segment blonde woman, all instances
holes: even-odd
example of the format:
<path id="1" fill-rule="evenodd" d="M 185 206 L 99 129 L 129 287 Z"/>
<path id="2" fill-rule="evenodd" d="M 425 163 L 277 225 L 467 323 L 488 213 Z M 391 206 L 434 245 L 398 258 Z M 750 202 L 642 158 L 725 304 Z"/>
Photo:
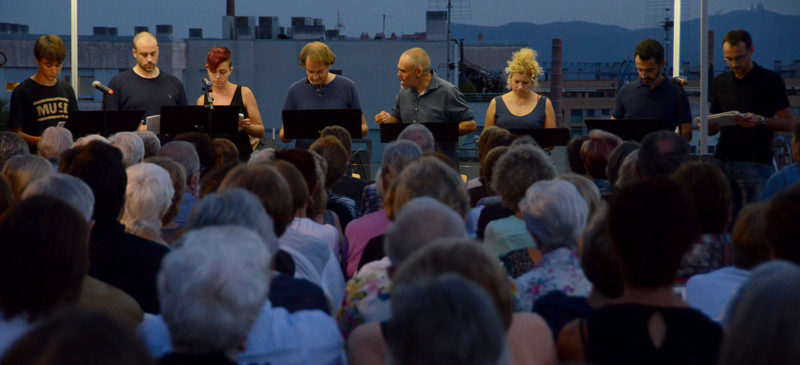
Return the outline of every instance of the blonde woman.
<path id="1" fill-rule="evenodd" d="M 507 129 L 548 128 L 555 128 L 555 113 L 551 102 L 546 96 L 535 93 L 532 89 L 538 86 L 537 78 L 543 71 L 536 60 L 537 53 L 529 48 L 524 48 L 512 54 L 512 59 L 508 62 L 508 66 L 505 70 L 508 75 L 507 86 L 511 91 L 492 100 L 488 108 L 484 127 L 496 126 Z"/>

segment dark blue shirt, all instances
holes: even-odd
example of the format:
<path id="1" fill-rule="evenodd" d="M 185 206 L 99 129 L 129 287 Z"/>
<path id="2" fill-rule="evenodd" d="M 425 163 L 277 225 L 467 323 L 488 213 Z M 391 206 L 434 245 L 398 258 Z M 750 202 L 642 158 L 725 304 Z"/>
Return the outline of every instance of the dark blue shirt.
<path id="1" fill-rule="evenodd" d="M 617 119 L 626 119 L 637 118 L 660 119 L 665 130 L 674 131 L 678 125 L 691 123 L 691 108 L 686 94 L 681 92 L 680 87 L 665 79 L 652 89 L 639 79 L 622 87 L 617 95 L 615 108 L 611 116 Z"/>
<path id="2" fill-rule="evenodd" d="M 187 101 L 183 84 L 177 77 L 161 71 L 158 76 L 152 79 L 146 79 L 135 73 L 132 68 L 112 77 L 108 85 L 115 93 L 107 97 L 107 110 L 145 110 L 145 117 L 160 115 L 162 106 L 187 106 Z"/>

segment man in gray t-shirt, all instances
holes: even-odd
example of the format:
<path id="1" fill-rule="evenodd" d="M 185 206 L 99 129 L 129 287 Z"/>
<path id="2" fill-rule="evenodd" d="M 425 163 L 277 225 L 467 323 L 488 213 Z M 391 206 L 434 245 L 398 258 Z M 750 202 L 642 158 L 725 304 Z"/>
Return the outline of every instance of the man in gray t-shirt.
<path id="1" fill-rule="evenodd" d="M 329 72 L 330 67 L 335 61 L 336 57 L 328 46 L 320 42 L 313 42 L 308 44 L 301 50 L 300 58 L 300 65 L 306 69 L 307 77 L 294 83 L 288 90 L 284 105 L 282 110 L 338 109 L 361 109 L 358 92 L 354 83 L 349 79 Z M 296 143 L 295 148 L 307 149 L 314 140 L 306 139 L 299 139 Z M 362 136 L 351 136 L 357 138 L 366 136 L 368 132 L 368 127 L 362 114 L 361 128 Z M 283 125 L 280 132 L 280 138 L 285 144 L 292 141 L 284 137 L 284 130 Z"/>
<path id="2" fill-rule="evenodd" d="M 383 111 L 375 116 L 375 120 L 378 124 L 391 123 L 413 123 L 452 122 L 459 123 L 459 137 L 474 132 L 477 128 L 472 111 L 467 104 L 463 95 L 454 85 L 438 77 L 431 69 L 431 63 L 427 53 L 420 48 L 412 48 L 403 53 L 398 64 L 398 73 L 403 89 L 398 93 L 395 104 L 390 113 Z M 439 143 L 441 151 L 456 160 L 456 143 Z"/>

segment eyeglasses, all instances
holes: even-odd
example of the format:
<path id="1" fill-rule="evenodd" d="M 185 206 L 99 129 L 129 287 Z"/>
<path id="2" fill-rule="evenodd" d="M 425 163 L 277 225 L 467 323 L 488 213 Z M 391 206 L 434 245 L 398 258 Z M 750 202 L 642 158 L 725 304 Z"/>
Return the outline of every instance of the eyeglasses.
<path id="1" fill-rule="evenodd" d="M 745 54 L 735 58 L 736 59 L 734 59 L 727 57 L 724 58 L 724 61 L 729 64 L 736 63 L 734 64 L 739 64 L 744 62 L 748 56 L 748 55 Z"/>

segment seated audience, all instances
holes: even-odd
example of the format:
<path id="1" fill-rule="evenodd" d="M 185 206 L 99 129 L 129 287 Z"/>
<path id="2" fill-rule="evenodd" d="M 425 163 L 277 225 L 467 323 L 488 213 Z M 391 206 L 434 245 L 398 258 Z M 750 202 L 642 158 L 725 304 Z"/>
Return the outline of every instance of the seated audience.
<path id="1" fill-rule="evenodd" d="M 199 156 L 195 148 L 191 143 L 183 141 L 172 141 L 162 146 L 157 156 L 169 158 L 179 163 L 184 167 L 186 176 L 186 188 L 183 197 L 183 201 L 180 206 L 178 212 L 173 221 L 178 226 L 171 230 L 167 230 L 166 234 L 173 236 L 185 225 L 187 218 L 192 209 L 199 199 L 201 168 Z"/>
<path id="2" fill-rule="evenodd" d="M 352 176 L 351 170 L 352 154 L 352 138 L 348 131 L 342 127 L 338 126 L 328 126 L 321 131 L 321 137 L 330 136 L 336 137 L 341 143 L 347 152 L 348 172 L 337 182 L 332 185 L 331 192 L 342 195 L 354 200 L 356 205 L 360 209 L 362 206 L 362 192 L 367 183 L 366 179 L 370 178 L 366 176 L 359 178 Z M 371 163 L 371 161 L 363 161 L 360 163 Z"/>
<path id="3" fill-rule="evenodd" d="M 74 142 L 72 147 L 84 146 L 85 145 L 92 141 L 100 141 L 104 143 L 109 143 L 108 139 L 98 134 L 90 134 L 79 138 Z"/>
<path id="4" fill-rule="evenodd" d="M 503 206 L 500 198 L 492 187 L 492 182 L 497 166 L 497 162 L 508 150 L 508 146 L 498 146 L 488 152 L 481 169 L 483 176 L 483 180 L 487 183 L 484 187 L 487 195 L 476 202 L 476 207 L 468 213 L 467 222 L 467 227 L 470 232 L 474 232 L 475 236 L 480 240 L 484 240 L 485 229 L 489 222 L 511 216 L 515 214 L 515 210 L 510 209 Z"/>
<path id="5" fill-rule="evenodd" d="M 125 169 L 128 180 L 125 197 L 125 204 L 120 222 L 126 227 L 126 232 L 168 246 L 166 242 L 161 238 L 162 218 L 167 212 L 174 196 L 174 190 L 169 173 L 158 165 L 147 163 L 139 163 Z"/>
<path id="6" fill-rule="evenodd" d="M 524 219 L 525 228 L 534 239 L 536 247 L 543 257 L 531 270 L 515 279 L 518 289 L 515 299 L 515 310 L 527 312 L 531 311 L 534 303 L 539 297 L 551 291 L 561 291 L 570 296 L 587 296 L 592 286 L 583 274 L 577 251 L 577 243 L 587 223 L 588 209 L 586 202 L 572 183 L 561 180 L 546 180 L 533 184 L 518 204 Z"/>
<path id="7" fill-rule="evenodd" d="M 47 365 L 68 364 L 99 365 L 113 364 L 118 365 L 154 365 L 155 363 L 141 342 L 129 327 L 100 312 L 81 310 L 65 310 L 48 319 L 17 342 L 0 361 L 0 365 L 27 364 Z"/>
<path id="8" fill-rule="evenodd" d="M 468 181 L 468 188 L 472 197 L 472 192 L 474 188 L 487 185 L 481 179 L 482 175 L 483 162 L 490 150 L 495 147 L 489 143 L 494 137 L 504 135 L 510 135 L 509 131 L 503 128 L 495 126 L 491 126 L 483 129 L 476 144 L 478 157 L 478 161 L 481 165 L 481 169 L 479 172 L 479 177 Z M 474 207 L 477 200 L 471 198 L 472 204 L 470 205 Z M 476 189 L 476 193 L 482 190 Z"/>
<path id="9" fill-rule="evenodd" d="M 796 264 L 800 265 L 800 245 L 797 244 L 797 240 L 800 235 L 800 224 L 797 224 L 797 217 L 800 217 L 800 186 L 796 186 L 772 197 L 764 211 L 765 227 L 768 238 L 771 244 L 774 258 L 784 260 L 790 261 Z"/>
<path id="10" fill-rule="evenodd" d="M 662 130 L 648 134 L 642 140 L 639 149 L 637 168 L 638 175 L 644 179 L 649 179 L 658 176 L 669 176 L 676 172 L 680 166 L 688 162 L 689 156 L 689 146 L 687 140 L 680 135 L 670 131 Z"/>
<path id="11" fill-rule="evenodd" d="M 386 229 L 390 223 L 387 212 L 391 207 L 386 208 L 363 216 L 351 222 L 344 231 L 348 244 L 347 255 L 344 259 L 346 268 L 346 275 L 349 279 L 355 274 L 367 243 L 372 239 L 385 233 Z M 396 141 L 386 146 L 384 150 L 381 167 L 378 173 L 380 177 L 376 184 L 380 184 L 379 192 L 384 197 L 405 166 L 421 156 L 422 152 L 419 146 L 409 141 Z"/>
<path id="12" fill-rule="evenodd" d="M 638 160 L 639 156 L 639 149 L 636 149 L 627 155 L 620 166 L 617 182 L 612 187 L 614 191 L 616 191 L 641 179 L 637 171 Z"/>
<path id="13" fill-rule="evenodd" d="M 159 151 L 161 147 L 161 142 L 158 137 L 154 132 L 150 131 L 135 131 L 133 133 L 140 137 L 143 142 L 144 148 L 144 159 L 146 159 L 157 156 Z"/>
<path id="14" fill-rule="evenodd" d="M 618 180 L 620 175 L 619 173 L 620 169 L 626 158 L 630 153 L 639 149 L 640 145 L 638 142 L 632 141 L 625 141 L 618 145 L 612 152 L 608 159 L 608 162 L 606 168 L 606 175 L 607 175 L 609 184 L 613 187 Z"/>
<path id="15" fill-rule="evenodd" d="M 553 291 L 540 297 L 534 302 L 533 312 L 542 316 L 551 330 L 556 341 L 562 328 L 574 319 L 584 317 L 594 310 L 601 307 L 622 295 L 623 291 L 620 262 L 613 250 L 608 233 L 608 208 L 604 205 L 591 220 L 584 231 L 578 246 L 580 247 L 580 261 L 581 267 L 586 277 L 592 285 L 592 289 L 586 297 L 580 296 L 569 296 L 561 291 Z"/>
<path id="16" fill-rule="evenodd" d="M 40 179 L 28 186 L 23 192 L 22 199 L 28 199 L 35 196 L 46 196 L 63 201 L 78 211 L 85 220 L 86 224 L 90 227 L 94 224 L 92 217 L 95 201 L 93 194 L 89 186 L 79 179 L 65 174 L 58 173 Z M 78 303 L 83 308 L 102 311 L 118 319 L 134 324 L 140 323 L 143 319 L 143 312 L 141 308 L 133 298 L 121 290 L 87 275 L 83 280 L 81 292 Z"/>
<path id="17" fill-rule="evenodd" d="M 231 170 L 241 164 L 238 160 L 215 168 L 201 179 L 200 184 L 200 191 L 199 196 L 202 198 L 217 191 L 222 181 Z"/>
<path id="18" fill-rule="evenodd" d="M 428 153 L 436 152 L 437 148 L 433 135 L 423 124 L 412 123 L 405 127 L 398 136 L 396 140 L 407 140 L 416 143 L 422 150 L 423 154 Z"/>
<path id="19" fill-rule="evenodd" d="M 622 140 L 616 135 L 596 129 L 589 132 L 589 139 L 581 146 L 581 157 L 588 175 L 599 189 L 604 200 L 608 199 L 611 194 L 611 187 L 606 172 L 609 158 L 616 147 L 622 143 Z"/>
<path id="20" fill-rule="evenodd" d="M 257 196 L 243 189 L 237 188 L 223 193 L 213 194 L 201 200 L 190 215 L 187 224 L 187 230 L 198 229 L 209 226 L 233 225 L 251 229 L 261 237 L 274 259 L 279 251 L 278 241 L 273 228 L 273 221 L 259 201 Z M 307 310 L 318 309 L 326 312 L 330 311 L 324 292 L 319 286 L 303 279 L 296 279 L 291 276 L 274 271 L 275 264 L 273 261 L 273 273 L 269 298 L 274 306 L 285 308 L 291 313 L 301 310 Z"/>
<path id="21" fill-rule="evenodd" d="M 173 222 L 179 211 L 183 199 L 186 186 L 186 175 L 184 167 L 177 162 L 169 158 L 165 157 L 154 156 L 144 160 L 145 163 L 151 163 L 159 166 L 166 170 L 169 174 L 174 191 L 169 208 L 162 218 L 162 226 L 160 236 L 170 247 L 175 240 L 178 227 L 177 223 Z"/>
<path id="22" fill-rule="evenodd" d="M 19 201 L 23 191 L 27 186 L 37 180 L 55 173 L 53 166 L 49 161 L 37 155 L 18 155 L 7 160 L 2 169 L 2 174 L 6 177 L 10 184 L 15 200 Z"/>
<path id="23" fill-rule="evenodd" d="M 556 179 L 563 180 L 572 183 L 578 190 L 586 202 L 588 210 L 588 219 L 592 218 L 594 214 L 600 207 L 604 205 L 599 190 L 595 184 L 590 180 L 584 176 L 573 173 L 567 173 L 556 177 Z"/>
<path id="24" fill-rule="evenodd" d="M 439 278 L 432 278 L 411 284 L 400 290 L 393 300 L 392 320 L 387 323 L 388 353 L 387 362 L 391 364 L 507 364 L 509 356 L 506 342 L 503 337 L 503 329 L 499 314 L 485 290 L 475 284 L 455 275 L 447 275 Z"/>
<path id="25" fill-rule="evenodd" d="M 766 234 L 764 218 L 764 204 L 752 204 L 745 207 L 740 213 L 732 233 L 731 256 L 733 266 L 724 267 L 706 274 L 693 275 L 687 282 L 685 292 L 685 299 L 687 303 L 705 314 L 710 318 L 717 321 L 721 321 L 724 311 L 731 299 L 741 286 L 750 276 L 750 270 L 762 263 L 770 260 L 771 248 Z"/>
<path id="26" fill-rule="evenodd" d="M 518 205 L 525 195 L 526 190 L 533 184 L 539 181 L 554 179 L 557 175 L 555 167 L 547 155 L 539 147 L 525 146 L 511 148 L 497 161 L 492 178 L 492 187 L 499 197 L 504 207 L 515 211 L 514 215 L 492 221 L 485 228 L 484 243 L 495 256 L 500 257 L 515 249 L 534 247 L 534 241 L 525 227 L 525 223 Z"/>
<path id="27" fill-rule="evenodd" d="M 455 274 L 478 285 L 488 293 L 495 309 L 499 311 L 501 323 L 513 364 L 552 364 L 556 360 L 554 343 L 546 324 L 540 316 L 530 313 L 512 313 L 512 285 L 504 270 L 496 264 L 496 259 L 480 246 L 480 242 L 451 238 L 439 240 L 418 250 L 410 255 L 399 268 L 395 277 L 393 288 L 402 292 L 403 288 L 418 282 L 424 281 L 426 277 L 438 277 Z M 385 334 L 384 329 L 392 329 L 391 324 L 397 319 L 393 317 L 387 321 L 379 323 L 368 323 L 357 328 L 350 337 L 348 347 L 352 362 L 358 364 L 382 364 L 387 351 L 386 334 L 393 335 L 392 330 Z M 433 331 L 440 326 L 423 320 L 419 326 L 425 326 Z"/>
<path id="28" fill-rule="evenodd" d="M 365 267 L 348 283 L 341 307 L 336 316 L 339 326 L 346 339 L 359 324 L 387 320 L 390 315 L 390 298 L 391 276 L 396 268 L 415 251 L 439 238 L 466 238 L 466 233 L 462 217 L 447 206 L 431 197 L 420 197 L 404 203 L 397 217 L 387 230 L 385 240 L 387 257 Z M 463 202 L 467 204 L 465 196 Z"/>
<path id="29" fill-rule="evenodd" d="M 674 279 L 683 256 L 700 233 L 700 227 L 690 197 L 684 188 L 668 178 L 659 177 L 636 183 L 617 192 L 610 202 L 609 217 L 609 230 L 614 250 L 620 258 L 624 290 L 620 298 L 592 312 L 586 317 L 572 322 L 562 329 L 558 342 L 559 359 L 565 362 L 576 361 L 600 364 L 716 364 L 723 333 L 720 326 L 698 311 L 691 308 L 673 292 Z"/>
<path id="30" fill-rule="evenodd" d="M 42 133 L 41 138 L 37 144 L 38 155 L 46 159 L 52 163 L 55 169 L 58 167 L 61 154 L 66 150 L 72 147 L 73 143 L 73 137 L 71 132 L 67 128 L 47 127 Z"/>
<path id="31" fill-rule="evenodd" d="M 227 164 L 233 162 L 239 162 L 239 152 L 234 143 L 228 139 L 222 138 L 217 138 L 213 140 L 213 144 L 216 156 L 215 164 L 214 167 L 216 168 Z"/>
<path id="32" fill-rule="evenodd" d="M 674 180 L 687 189 L 695 207 L 701 228 L 701 235 L 684 257 L 678 271 L 678 280 L 684 282 L 694 275 L 706 273 L 719 269 L 730 264 L 730 253 L 731 237 L 727 232 L 727 228 L 730 222 L 731 202 L 730 186 L 727 179 L 719 168 L 713 164 L 700 162 L 693 162 L 682 165 L 673 175 Z"/>
<path id="33" fill-rule="evenodd" d="M 0 216 L 0 358 L 16 340 L 20 338 L 58 308 L 75 304 L 80 296 L 82 282 L 89 265 L 88 241 L 89 226 L 82 214 L 63 201 L 45 196 L 36 196 L 23 201 Z"/>
<path id="34" fill-rule="evenodd" d="M 29 155 L 30 150 L 27 144 L 17 133 L 8 131 L 2 131 L 0 134 L 0 170 L 7 160 L 18 155 Z"/>
<path id="35" fill-rule="evenodd" d="M 90 237 L 90 276 L 120 289 L 135 299 L 145 313 L 158 313 L 159 309 L 156 288 L 156 277 L 162 257 L 170 251 L 168 247 L 125 232 L 124 227 L 118 220 L 124 207 L 127 182 L 127 174 L 122 162 L 122 154 L 119 149 L 99 141 L 92 141 L 65 151 L 61 160 L 60 171 L 81 179 L 89 186 L 96 197 L 93 212 L 94 225 Z"/>
<path id="36" fill-rule="evenodd" d="M 201 177 L 213 169 L 217 160 L 217 156 L 214 147 L 213 141 L 209 135 L 205 133 L 193 132 L 186 133 L 183 133 L 176 136 L 173 141 L 184 141 L 189 143 L 194 146 L 199 158 L 200 172 Z"/>
<path id="37" fill-rule="evenodd" d="M 141 162 L 144 158 L 145 151 L 143 141 L 139 136 L 132 132 L 120 132 L 113 135 L 108 138 L 109 144 L 118 148 L 122 151 L 123 157 L 123 164 L 127 168 Z"/>
<path id="38" fill-rule="evenodd" d="M 324 190 L 327 200 L 327 209 L 335 213 L 339 220 L 342 229 L 346 229 L 347 225 L 353 220 L 360 216 L 355 200 L 339 194 L 334 193 L 331 189 L 335 183 L 345 176 L 349 162 L 349 156 L 347 151 L 338 138 L 331 136 L 325 136 L 315 141 L 309 148 L 309 150 L 317 153 L 324 158 L 327 164 L 327 168 L 325 172 L 325 179 Z"/>
<path id="39" fill-rule="evenodd" d="M 333 321 L 327 314 L 316 310 L 291 313 L 282 308 L 274 307 L 268 299 L 271 255 L 267 246 L 257 233 L 243 227 L 217 226 L 188 231 L 180 238 L 177 249 L 165 258 L 159 277 L 159 296 L 162 302 L 162 316 L 149 316 L 139 328 L 139 333 L 154 358 L 163 358 L 161 364 L 187 363 L 292 364 L 344 364 L 343 341 Z"/>
<path id="40" fill-rule="evenodd" d="M 771 197 L 797 184 L 800 180 L 800 124 L 795 124 L 793 131 L 792 140 L 790 145 L 792 158 L 794 163 L 773 174 L 767 181 L 762 190 L 759 201 L 764 202 L 768 201 Z"/>
<path id="41" fill-rule="evenodd" d="M 567 160 L 569 168 L 569 171 L 581 175 L 588 176 L 581 154 L 582 147 L 585 142 L 589 140 L 589 135 L 585 134 L 571 139 L 566 146 Z"/>
<path id="42" fill-rule="evenodd" d="M 797 345 L 800 340 L 800 332 L 796 331 L 800 324 L 797 309 L 800 304 L 800 269 L 797 265 L 784 261 L 776 261 L 761 265 L 755 268 L 750 279 L 745 282 L 731 303 L 726 328 L 725 339 L 720 352 L 720 364 L 733 365 L 755 364 L 786 365 L 800 363 L 800 350 Z"/>

